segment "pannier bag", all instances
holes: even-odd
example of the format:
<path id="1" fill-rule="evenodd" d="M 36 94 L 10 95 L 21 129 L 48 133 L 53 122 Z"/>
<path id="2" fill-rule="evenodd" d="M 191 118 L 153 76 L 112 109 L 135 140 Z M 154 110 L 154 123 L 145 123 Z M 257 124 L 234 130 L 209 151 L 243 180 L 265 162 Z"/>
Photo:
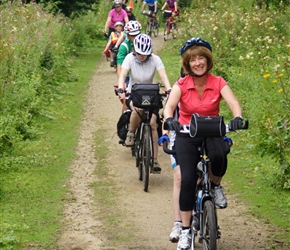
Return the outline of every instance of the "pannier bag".
<path id="1" fill-rule="evenodd" d="M 144 83 L 140 84 L 135 84 L 132 86 L 131 93 L 131 97 L 133 102 L 133 106 L 140 108 L 148 108 L 150 109 L 159 106 L 160 99 L 159 94 L 159 85 L 157 84 L 147 84 Z"/>
<path id="2" fill-rule="evenodd" d="M 127 133 L 129 129 L 129 125 L 131 113 L 131 110 L 125 110 L 120 117 L 118 122 L 117 125 L 117 133 L 120 139 L 125 141 Z"/>
<path id="3" fill-rule="evenodd" d="M 225 136 L 226 132 L 226 128 L 223 117 L 221 116 L 200 116 L 196 113 L 192 115 L 190 123 L 189 133 L 191 137 L 221 137 Z"/>

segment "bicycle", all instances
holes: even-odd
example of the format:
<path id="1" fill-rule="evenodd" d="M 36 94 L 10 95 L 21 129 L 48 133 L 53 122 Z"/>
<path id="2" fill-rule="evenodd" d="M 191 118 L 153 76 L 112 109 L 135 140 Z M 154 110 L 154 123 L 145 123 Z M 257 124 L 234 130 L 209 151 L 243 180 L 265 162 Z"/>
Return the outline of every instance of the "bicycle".
<path id="1" fill-rule="evenodd" d="M 158 107 L 162 109 L 162 100 L 168 95 L 165 93 L 159 93 L 159 84 L 135 84 L 136 88 L 135 92 L 132 86 L 132 96 L 133 106 L 138 108 L 142 108 L 143 111 L 142 115 L 138 110 L 136 110 L 139 115 L 141 119 L 141 123 L 138 126 L 135 132 L 135 141 L 134 145 L 132 149 L 132 153 L 136 158 L 136 166 L 138 169 L 139 176 L 139 180 L 143 182 L 143 189 L 146 193 L 148 191 L 149 181 L 149 174 L 154 173 L 153 168 L 154 161 L 152 132 L 150 124 L 151 115 L 152 115 L 150 110 Z"/>
<path id="2" fill-rule="evenodd" d="M 165 10 L 163 13 L 164 18 L 166 21 L 165 20 L 164 31 L 164 41 L 167 41 L 169 37 L 170 34 L 172 34 L 173 39 L 176 39 L 177 36 L 176 35 L 178 31 L 177 25 L 176 22 L 175 15 L 172 11 L 168 10 Z"/>
<path id="3" fill-rule="evenodd" d="M 209 171 L 210 165 L 210 160 L 208 156 L 206 145 L 206 138 L 210 137 L 205 137 L 201 145 L 198 149 L 201 154 L 200 156 L 200 160 L 197 165 L 197 173 L 199 177 L 196 189 L 196 197 L 195 195 L 196 202 L 196 206 L 195 211 L 192 216 L 191 223 L 191 230 L 192 234 L 191 241 L 191 250 L 194 250 L 195 246 L 195 238 L 198 234 L 199 237 L 198 242 L 202 244 L 202 250 L 217 250 L 217 241 L 221 236 L 220 229 L 218 225 L 218 220 L 215 203 L 213 198 L 210 193 L 211 188 L 210 187 Z M 174 154 L 177 152 L 174 150 L 170 150 L 167 148 L 168 144 L 166 140 L 163 144 L 163 149 L 165 153 L 170 154 Z M 248 129 L 248 120 L 246 120 L 242 127 L 238 128 L 239 130 L 244 129 Z M 180 127 L 183 129 L 183 132 L 189 133 L 189 126 L 182 125 L 184 126 Z M 226 125 L 226 132 L 231 132 L 229 125 Z M 166 121 L 163 129 L 169 129 L 166 125 Z M 175 131 L 178 133 L 181 131 Z"/>
<path id="4" fill-rule="evenodd" d="M 156 38 L 157 37 L 159 32 L 159 25 L 155 18 L 152 15 L 152 11 L 148 10 L 145 10 L 141 13 L 144 15 L 148 16 L 148 18 L 147 22 L 145 26 L 145 33 L 151 37 L 153 32 L 153 34 Z"/>

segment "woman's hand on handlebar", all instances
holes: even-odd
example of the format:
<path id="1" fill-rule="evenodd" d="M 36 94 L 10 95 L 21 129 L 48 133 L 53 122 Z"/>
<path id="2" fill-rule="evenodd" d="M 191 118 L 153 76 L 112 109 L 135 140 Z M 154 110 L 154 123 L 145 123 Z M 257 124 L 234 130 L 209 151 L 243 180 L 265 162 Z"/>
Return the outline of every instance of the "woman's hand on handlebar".
<path id="1" fill-rule="evenodd" d="M 165 141 L 167 142 L 171 141 L 170 140 L 167 134 L 163 134 L 158 140 L 158 145 L 161 146 L 162 146 Z"/>
<path id="2" fill-rule="evenodd" d="M 233 120 L 230 121 L 229 126 L 229 130 L 231 131 L 235 131 L 241 129 L 248 129 L 248 120 L 247 120 L 244 122 L 242 117 L 240 116 L 235 117 Z"/>
<path id="3" fill-rule="evenodd" d="M 118 88 L 117 90 L 116 88 L 116 93 L 119 97 L 119 99 L 122 99 L 120 100 L 125 99 L 126 95 L 125 97 L 126 91 L 124 89 L 120 88 Z"/>
<path id="4" fill-rule="evenodd" d="M 166 119 L 164 123 L 164 130 L 173 130 L 177 132 L 181 131 L 180 130 L 180 126 L 179 122 L 171 117 L 170 117 Z"/>

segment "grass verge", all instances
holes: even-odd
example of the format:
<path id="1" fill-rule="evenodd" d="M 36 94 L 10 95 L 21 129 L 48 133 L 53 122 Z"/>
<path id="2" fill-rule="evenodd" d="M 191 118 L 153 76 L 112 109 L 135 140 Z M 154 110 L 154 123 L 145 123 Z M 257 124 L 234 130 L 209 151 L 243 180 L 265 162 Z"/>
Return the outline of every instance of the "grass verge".
<path id="1" fill-rule="evenodd" d="M 69 178 L 68 167 L 74 156 L 78 135 L 78 131 L 80 119 L 82 112 L 82 106 L 88 84 L 96 65 L 97 54 L 100 55 L 100 51 L 96 50 L 82 53 L 79 57 L 74 60 L 74 66 L 73 70 L 79 80 L 69 83 L 68 93 L 62 100 L 58 100 L 53 109 L 57 110 L 55 116 L 51 119 L 43 118 L 38 121 L 43 128 L 43 133 L 37 140 L 26 142 L 19 146 L 19 155 L 10 157 L 10 161 L 11 167 L 9 171 L 2 171 L 0 177 L 0 204 L 1 209 L 0 228 L 0 249 L 23 249 L 33 247 L 48 249 L 53 249 L 60 226 L 60 220 L 62 217 L 62 212 L 66 190 L 66 180 Z"/>

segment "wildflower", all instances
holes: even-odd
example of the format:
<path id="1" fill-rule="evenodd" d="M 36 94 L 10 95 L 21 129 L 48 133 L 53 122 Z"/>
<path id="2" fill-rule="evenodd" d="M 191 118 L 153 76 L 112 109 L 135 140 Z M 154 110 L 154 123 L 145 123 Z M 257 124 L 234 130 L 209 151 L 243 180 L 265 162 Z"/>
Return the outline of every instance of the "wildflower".
<path id="1" fill-rule="evenodd" d="M 284 92 L 283 91 L 283 89 L 281 88 L 277 91 L 280 93 Z"/>
<path id="2" fill-rule="evenodd" d="M 285 74 L 281 73 L 276 77 L 280 78 L 284 76 L 284 75 Z"/>
<path id="3" fill-rule="evenodd" d="M 240 74 L 239 72 L 238 76 L 242 76 L 241 72 Z"/>
<path id="4" fill-rule="evenodd" d="M 276 79 L 271 82 L 275 84 L 278 82 L 278 81 Z"/>
<path id="5" fill-rule="evenodd" d="M 266 79 L 268 79 L 270 76 L 270 74 L 265 74 L 263 77 Z"/>

